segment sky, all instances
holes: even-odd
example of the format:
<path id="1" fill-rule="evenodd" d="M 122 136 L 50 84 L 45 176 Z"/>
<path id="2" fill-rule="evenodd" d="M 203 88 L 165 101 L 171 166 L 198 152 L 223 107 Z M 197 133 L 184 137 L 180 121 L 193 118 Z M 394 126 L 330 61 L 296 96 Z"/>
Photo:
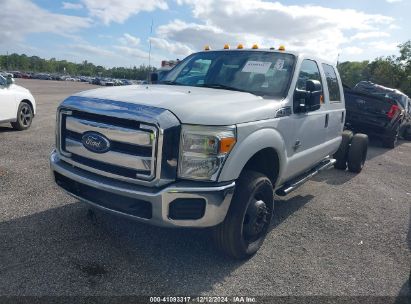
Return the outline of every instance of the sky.
<path id="1" fill-rule="evenodd" d="M 242 42 L 246 48 L 256 43 L 262 48 L 284 46 L 289 50 L 311 53 L 330 61 L 346 61 L 371 60 L 377 57 L 398 54 L 398 45 L 411 39 L 411 0 L 296 0 L 280 1 L 258 0 L 45 0 L 0 0 L 0 54 L 17 53 L 77 62 L 87 61 L 107 67 L 120 66 L 128 67 L 150 64 L 159 67 L 161 60 L 181 59 L 193 52 L 200 51 L 208 44 L 213 49 L 221 49 L 227 43 L 233 47 Z"/>

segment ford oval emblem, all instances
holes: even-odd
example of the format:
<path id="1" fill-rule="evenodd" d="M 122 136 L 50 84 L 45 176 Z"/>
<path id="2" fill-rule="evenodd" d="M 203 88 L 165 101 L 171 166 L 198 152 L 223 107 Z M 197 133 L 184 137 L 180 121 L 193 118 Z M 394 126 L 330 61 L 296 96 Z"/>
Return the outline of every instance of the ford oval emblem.
<path id="1" fill-rule="evenodd" d="M 104 153 L 110 150 L 110 141 L 103 135 L 96 132 L 87 132 L 83 134 L 82 139 L 82 143 L 84 147 L 90 151 L 97 153 Z"/>

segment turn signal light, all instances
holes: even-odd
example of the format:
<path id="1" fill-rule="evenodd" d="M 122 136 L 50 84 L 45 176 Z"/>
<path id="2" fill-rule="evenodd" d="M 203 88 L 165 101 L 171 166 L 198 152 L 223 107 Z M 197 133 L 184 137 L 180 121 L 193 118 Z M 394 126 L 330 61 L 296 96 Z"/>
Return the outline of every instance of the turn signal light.
<path id="1" fill-rule="evenodd" d="M 221 153 L 226 153 L 230 152 L 234 145 L 235 145 L 236 141 L 237 140 L 233 137 L 229 137 L 227 138 L 223 138 L 220 140 L 220 144 L 219 151 Z"/>
<path id="2" fill-rule="evenodd" d="M 257 44 L 254 44 L 252 47 L 252 49 L 258 49 L 259 48 Z"/>
<path id="3" fill-rule="evenodd" d="M 230 48 L 229 44 L 225 44 L 224 47 L 224 49 L 230 49 Z"/>
<path id="4" fill-rule="evenodd" d="M 237 49 L 243 49 L 244 48 L 243 44 L 238 44 Z"/>
<path id="5" fill-rule="evenodd" d="M 205 51 L 209 51 L 210 50 L 210 46 L 208 45 L 207 44 L 204 48 Z"/>
<path id="6" fill-rule="evenodd" d="M 285 51 L 285 46 L 284 45 L 280 45 L 279 50 L 280 51 Z"/>

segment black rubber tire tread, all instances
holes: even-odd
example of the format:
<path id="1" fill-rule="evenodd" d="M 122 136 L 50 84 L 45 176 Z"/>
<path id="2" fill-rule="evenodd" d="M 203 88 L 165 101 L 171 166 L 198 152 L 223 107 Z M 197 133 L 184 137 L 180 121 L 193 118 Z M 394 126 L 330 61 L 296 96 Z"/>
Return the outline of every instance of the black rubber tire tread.
<path id="1" fill-rule="evenodd" d="M 334 165 L 335 168 L 341 170 L 346 170 L 347 166 L 347 163 L 348 153 L 351 141 L 353 137 L 353 132 L 349 130 L 345 130 L 342 134 L 342 141 L 337 151 L 333 156 L 336 161 Z"/>
<path id="2" fill-rule="evenodd" d="M 21 131 L 28 129 L 31 125 L 33 118 L 33 113 L 31 109 L 31 121 L 29 125 L 28 126 L 24 126 L 20 119 L 20 115 L 21 109 L 23 106 L 23 105 L 27 105 L 31 108 L 30 104 L 24 101 L 22 101 L 19 105 L 17 113 L 17 118 L 16 122 L 11 122 L 11 126 L 16 130 Z"/>
<path id="3" fill-rule="evenodd" d="M 385 148 L 394 149 L 396 145 L 397 140 L 397 136 L 393 135 L 395 136 L 387 137 L 383 138 L 382 141 L 382 146 Z"/>
<path id="4" fill-rule="evenodd" d="M 408 141 L 411 141 L 411 125 L 408 125 L 404 131 L 403 136 L 404 139 Z"/>
<path id="5" fill-rule="evenodd" d="M 238 180 L 236 186 L 232 201 L 224 221 L 220 224 L 212 229 L 212 233 L 213 239 L 216 246 L 221 252 L 230 257 L 236 259 L 245 259 L 250 257 L 256 253 L 261 246 L 269 229 L 274 208 L 273 187 L 271 182 L 268 177 L 258 172 L 248 170 L 244 170 Z M 269 215 L 269 224 L 263 235 L 257 240 L 247 246 L 243 240 L 241 230 L 242 232 L 243 221 L 251 195 L 252 195 L 258 187 L 265 187 L 264 191 L 267 191 L 267 200 L 269 196 L 272 199 L 266 204 L 271 204 L 271 211 Z"/>
<path id="6" fill-rule="evenodd" d="M 365 134 L 361 134 L 359 133 L 354 135 L 348 153 L 348 168 L 350 172 L 359 173 L 361 172 L 365 163 L 367 154 L 368 146 L 368 136 Z"/>

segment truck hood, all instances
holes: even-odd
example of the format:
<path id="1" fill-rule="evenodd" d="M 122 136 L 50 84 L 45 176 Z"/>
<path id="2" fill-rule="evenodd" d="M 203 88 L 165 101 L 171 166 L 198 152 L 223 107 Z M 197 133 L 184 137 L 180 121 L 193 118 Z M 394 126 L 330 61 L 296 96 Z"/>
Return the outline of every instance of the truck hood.
<path id="1" fill-rule="evenodd" d="M 75 95 L 86 98 L 93 98 L 118 101 L 155 107 L 165 109 L 171 111 L 182 123 L 191 124 L 218 125 L 228 125 L 259 120 L 273 118 L 276 110 L 282 106 L 279 100 L 267 99 L 248 93 L 225 90 L 184 86 L 162 85 L 135 85 L 131 86 L 103 88 L 81 92 Z"/>

